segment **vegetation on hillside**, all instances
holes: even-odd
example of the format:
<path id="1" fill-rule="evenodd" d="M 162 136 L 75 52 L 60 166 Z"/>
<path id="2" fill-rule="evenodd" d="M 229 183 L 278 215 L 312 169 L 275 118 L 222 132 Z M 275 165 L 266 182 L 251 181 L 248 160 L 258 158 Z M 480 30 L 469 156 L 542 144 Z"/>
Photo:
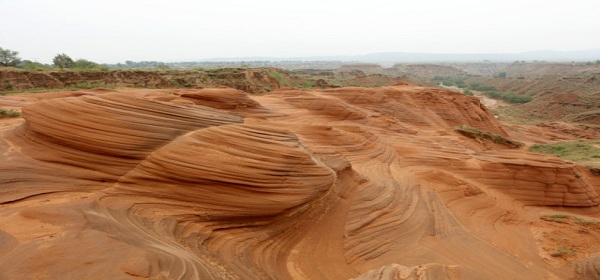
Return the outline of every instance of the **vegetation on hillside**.
<path id="1" fill-rule="evenodd" d="M 0 48 L 0 66 L 9 67 L 31 71 L 40 70 L 54 70 L 58 69 L 65 70 L 65 69 L 72 70 L 107 70 L 110 68 L 106 65 L 102 65 L 85 59 L 79 59 L 75 60 L 63 53 L 61 54 L 57 54 L 53 59 L 53 64 L 43 64 L 39 62 L 28 60 L 22 60 L 18 56 L 19 52 L 6 49 Z"/>
<path id="2" fill-rule="evenodd" d="M 456 77 L 449 77 L 435 76 L 432 80 L 433 82 L 440 83 L 446 86 L 454 86 L 463 88 L 467 87 L 465 81 L 469 78 L 467 77 L 462 76 Z"/>
<path id="3" fill-rule="evenodd" d="M 0 108 L 0 118 L 5 118 L 20 117 L 21 115 L 20 111 L 12 109 L 8 109 Z"/>
<path id="4" fill-rule="evenodd" d="M 18 52 L 7 49 L 4 49 L 0 47 L 0 66 L 15 66 L 20 62 L 20 58 L 18 56 Z"/>
<path id="5" fill-rule="evenodd" d="M 283 84 L 285 83 L 284 78 L 282 73 L 275 71 L 271 71 L 269 74 L 270 77 L 274 79 L 281 84 Z"/>
<path id="6" fill-rule="evenodd" d="M 463 93 L 470 96 L 474 96 L 474 94 L 471 90 L 467 89 L 463 89 L 462 93 Z"/>
<path id="7" fill-rule="evenodd" d="M 96 69 L 103 69 L 107 71 L 108 67 L 102 66 L 97 63 L 84 59 L 80 59 L 74 60 L 66 54 L 62 53 L 63 54 L 58 54 L 54 57 L 53 62 L 55 67 L 62 69 L 87 70 Z"/>
<path id="8" fill-rule="evenodd" d="M 508 92 L 488 91 L 483 93 L 487 95 L 494 98 L 499 99 L 512 103 L 518 104 L 527 103 L 533 100 L 533 98 L 529 96 L 519 95 L 512 93 Z"/>
<path id="9" fill-rule="evenodd" d="M 575 141 L 561 142 L 550 144 L 535 144 L 529 147 L 527 151 L 539 153 L 551 154 L 567 160 L 578 162 L 590 167 L 600 168 L 600 140 L 595 141 Z"/>
<path id="10" fill-rule="evenodd" d="M 527 103 L 533 100 L 533 98 L 529 96 L 515 94 L 510 92 L 503 92 L 499 91 L 496 87 L 487 85 L 483 85 L 479 83 L 468 83 L 466 82 L 469 77 L 446 77 L 436 76 L 431 80 L 437 83 L 440 83 L 446 86 L 455 86 L 463 89 L 463 93 L 470 95 L 472 95 L 472 90 L 481 92 L 486 95 L 493 98 L 503 100 L 507 102 L 512 103 L 518 104 Z M 505 71 L 503 77 L 506 77 Z"/>
<path id="11" fill-rule="evenodd" d="M 53 62 L 55 66 L 60 68 L 61 69 L 70 68 L 74 68 L 75 64 L 72 58 L 63 53 L 64 54 L 60 54 L 56 55 L 53 59 Z"/>
<path id="12" fill-rule="evenodd" d="M 507 138 L 501 135 L 486 131 L 483 131 L 473 127 L 466 125 L 459 126 L 453 127 L 454 130 L 461 134 L 470 138 L 476 139 L 480 139 L 489 140 L 497 144 L 508 146 L 514 148 L 518 148 L 524 146 L 524 144 L 520 142 Z"/>
<path id="13" fill-rule="evenodd" d="M 465 87 L 467 87 L 473 90 L 485 92 L 492 91 L 497 91 L 497 88 L 493 86 L 483 85 L 479 83 L 470 83 Z"/>

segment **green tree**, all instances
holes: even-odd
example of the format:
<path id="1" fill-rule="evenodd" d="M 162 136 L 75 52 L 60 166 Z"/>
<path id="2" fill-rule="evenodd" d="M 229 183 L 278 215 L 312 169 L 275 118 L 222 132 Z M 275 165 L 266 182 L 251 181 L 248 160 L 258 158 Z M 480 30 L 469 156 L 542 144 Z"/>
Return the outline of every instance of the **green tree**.
<path id="1" fill-rule="evenodd" d="M 506 78 L 507 74 L 506 72 L 500 72 L 498 75 L 499 78 Z"/>
<path id="2" fill-rule="evenodd" d="M 6 49 L 0 48 L 0 66 L 15 66 L 20 62 L 20 58 L 17 56 L 19 52 Z"/>
<path id="3" fill-rule="evenodd" d="M 57 54 L 53 59 L 53 64 L 61 69 L 68 68 L 73 68 L 75 65 L 75 63 L 72 58 L 63 53 L 64 54 Z"/>
<path id="4" fill-rule="evenodd" d="M 42 70 L 48 68 L 47 66 L 41 63 L 33 61 L 28 60 L 24 60 L 16 66 L 18 66 L 20 68 L 28 70 Z"/>
<path id="5" fill-rule="evenodd" d="M 96 63 L 88 60 L 83 59 L 79 59 L 74 62 L 74 68 L 83 69 L 90 69 L 99 68 L 99 64 Z"/>

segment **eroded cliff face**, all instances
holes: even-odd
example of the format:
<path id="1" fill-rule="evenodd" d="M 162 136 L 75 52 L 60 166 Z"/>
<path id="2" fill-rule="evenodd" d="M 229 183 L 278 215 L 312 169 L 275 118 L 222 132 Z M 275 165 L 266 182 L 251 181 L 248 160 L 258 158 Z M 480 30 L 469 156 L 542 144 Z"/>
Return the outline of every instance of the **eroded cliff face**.
<path id="1" fill-rule="evenodd" d="M 257 93 L 277 89 L 282 85 L 268 74 L 280 70 L 265 68 L 256 69 L 240 68 L 231 68 L 229 69 L 220 69 L 189 71 L 138 71 L 129 70 L 97 71 L 32 71 L 0 70 L 0 91 L 5 90 L 48 89 L 62 88 L 72 86 L 82 86 L 86 85 L 128 87 L 163 88 L 185 87 L 190 88 L 196 88 L 225 86 L 242 90 L 251 93 Z"/>
<path id="2" fill-rule="evenodd" d="M 372 89 L 342 88 L 318 91 L 286 89 L 256 96 L 236 89 L 182 89 L 166 94 L 156 90 L 93 90 L 37 96 L 42 101 L 22 99 L 24 120 L 18 125 L 7 125 L 0 129 L 0 246 L 0 279 L 485 279 L 560 279 L 598 275 L 598 246 L 569 239 L 562 245 L 577 249 L 574 254 L 558 258 L 551 256 L 555 249 L 549 234 L 560 230 L 552 219 L 539 219 L 542 214 L 560 211 L 593 221 L 599 217 L 598 179 L 581 167 L 552 157 L 496 146 L 455 133 L 451 128 L 463 124 L 505 136 L 507 132 L 475 98 L 443 90 L 402 85 Z M 600 234 L 597 228 L 579 224 L 593 237 Z M 3 97 L 0 102 L 17 102 L 18 97 Z"/>

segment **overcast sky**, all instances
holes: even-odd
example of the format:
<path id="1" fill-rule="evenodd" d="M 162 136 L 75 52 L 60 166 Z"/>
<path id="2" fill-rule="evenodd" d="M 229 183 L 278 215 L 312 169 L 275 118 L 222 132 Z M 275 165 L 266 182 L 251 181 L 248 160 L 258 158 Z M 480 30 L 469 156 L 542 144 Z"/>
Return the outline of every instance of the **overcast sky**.
<path id="1" fill-rule="evenodd" d="M 82 58 L 102 63 L 114 63 L 129 60 L 188 61 L 219 57 L 248 57 L 253 56 L 286 57 L 367 54 L 378 52 L 471 53 L 511 53 L 535 50 L 583 50 L 600 48 L 600 0 L 494 0 L 414 0 L 410 1 L 376 0 L 365 1 L 345 0 L 312 0 L 294 1 L 272 0 L 159 0 L 0 0 L 0 47 L 19 51 L 22 58 L 48 63 L 56 53 L 65 53 L 75 59 Z"/>

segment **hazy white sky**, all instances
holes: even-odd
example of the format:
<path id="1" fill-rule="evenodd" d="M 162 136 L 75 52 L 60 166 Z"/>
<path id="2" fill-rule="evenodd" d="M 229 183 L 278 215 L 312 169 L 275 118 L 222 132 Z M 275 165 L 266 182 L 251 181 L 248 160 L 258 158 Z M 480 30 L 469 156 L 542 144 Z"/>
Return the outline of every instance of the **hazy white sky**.
<path id="1" fill-rule="evenodd" d="M 159 0 L 0 0 L 0 47 L 18 51 L 21 57 L 47 63 L 58 53 L 66 53 L 75 59 L 83 58 L 102 63 L 113 63 L 131 60 L 187 61 L 218 57 L 241 57 L 254 56 L 287 57 L 333 55 L 351 55 L 381 52 L 472 53 L 519 52 L 534 50 L 582 50 L 600 48 L 600 0 L 493 0 L 418 0 L 404 1 L 382 0 L 359 1 L 353 0 L 312 0 L 294 1 L 272 0 Z"/>

